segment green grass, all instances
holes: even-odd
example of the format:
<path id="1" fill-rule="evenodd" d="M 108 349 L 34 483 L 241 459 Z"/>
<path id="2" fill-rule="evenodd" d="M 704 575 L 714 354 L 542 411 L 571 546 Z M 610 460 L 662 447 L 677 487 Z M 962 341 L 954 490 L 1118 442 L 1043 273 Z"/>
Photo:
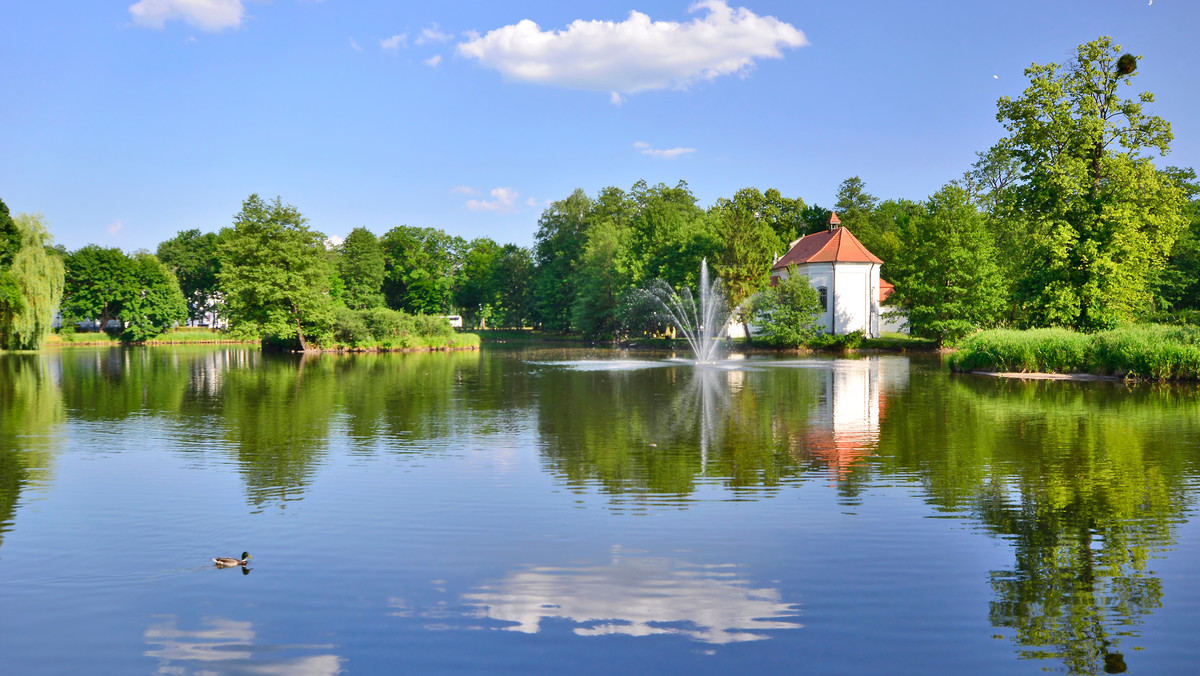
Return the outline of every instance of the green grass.
<path id="1" fill-rule="evenodd" d="M 959 351 L 949 358 L 951 368 L 958 371 L 980 371 L 1079 373 L 1117 376 L 1138 379 L 1173 380 L 1200 380 L 1200 327 L 1141 324 L 1126 326 L 1095 334 L 1083 334 L 1063 329 L 1038 329 L 1026 331 L 1002 330 L 985 331 L 964 340 Z"/>
<path id="2" fill-rule="evenodd" d="M 937 342 L 931 339 L 918 337 L 900 333 L 884 333 L 878 338 L 867 338 L 862 341 L 861 348 L 901 352 L 910 351 L 928 351 L 937 349 Z"/>

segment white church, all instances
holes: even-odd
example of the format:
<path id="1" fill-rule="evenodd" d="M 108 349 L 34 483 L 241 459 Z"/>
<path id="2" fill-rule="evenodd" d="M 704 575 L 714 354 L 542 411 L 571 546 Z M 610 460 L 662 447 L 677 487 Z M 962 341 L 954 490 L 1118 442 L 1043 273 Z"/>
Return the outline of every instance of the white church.
<path id="1" fill-rule="evenodd" d="M 882 316 L 880 307 L 894 287 L 879 276 L 883 261 L 873 254 L 846 228 L 841 226 L 836 213 L 831 213 L 828 231 L 806 235 L 791 243 L 789 250 L 775 261 L 771 269 L 772 284 L 778 279 L 786 279 L 793 265 L 796 273 L 807 276 L 811 284 L 819 293 L 822 311 L 817 320 L 817 327 L 829 334 L 845 334 L 862 330 L 866 337 L 879 337 L 882 331 L 900 332 L 904 320 L 889 320 Z"/>

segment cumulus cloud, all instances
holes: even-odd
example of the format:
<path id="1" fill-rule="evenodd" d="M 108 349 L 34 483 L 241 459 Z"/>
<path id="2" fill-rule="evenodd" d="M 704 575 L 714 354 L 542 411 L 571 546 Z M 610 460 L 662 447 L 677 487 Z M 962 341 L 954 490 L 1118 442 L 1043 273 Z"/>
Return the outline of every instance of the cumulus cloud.
<path id="1" fill-rule="evenodd" d="M 435 55 L 427 59 L 423 60 L 425 64 L 432 67 L 437 67 L 442 60 L 442 55 Z"/>
<path id="2" fill-rule="evenodd" d="M 703 0 L 692 5 L 688 11 L 704 13 L 689 22 L 652 21 L 649 16 L 633 10 L 624 22 L 575 20 L 564 30 L 544 30 L 528 19 L 475 36 L 457 46 L 458 53 L 515 80 L 585 90 L 613 92 L 612 102 L 619 103 L 620 95 L 665 88 L 684 88 L 695 82 L 732 74 L 744 74 L 761 58 L 782 58 L 782 49 L 807 45 L 805 35 L 795 27 L 770 16 L 759 16 L 744 8 L 731 9 L 724 0 Z"/>
<path id="3" fill-rule="evenodd" d="M 140 0 L 128 8 L 135 24 L 146 27 L 162 29 L 167 21 L 180 20 L 207 31 L 217 31 L 240 26 L 245 15 L 242 0 Z"/>
<path id="4" fill-rule="evenodd" d="M 380 40 L 380 49 L 396 51 L 401 47 L 407 46 L 407 35 L 402 33 Z"/>
<path id="5" fill-rule="evenodd" d="M 682 155 L 696 152 L 695 148 L 678 147 L 667 149 L 655 149 L 650 144 L 639 141 L 632 144 L 636 148 L 643 154 L 662 159 L 670 159 Z"/>
<path id="6" fill-rule="evenodd" d="M 350 47 L 357 52 L 363 52 L 362 48 L 354 37 L 350 37 L 349 40 Z"/>
<path id="7" fill-rule="evenodd" d="M 123 227 L 123 223 L 122 219 L 118 218 L 106 226 L 106 231 L 109 236 L 115 236 L 121 231 Z"/>
<path id="8" fill-rule="evenodd" d="M 476 190 L 468 186 L 457 186 L 451 189 L 451 194 L 460 194 L 471 195 L 478 194 Z"/>
<path id="9" fill-rule="evenodd" d="M 420 45 L 432 42 L 446 42 L 452 39 L 452 35 L 442 32 L 438 24 L 434 23 L 429 27 L 423 29 L 420 36 L 416 39 L 416 44 Z"/>
<path id="10" fill-rule="evenodd" d="M 491 196 L 496 199 L 490 200 L 468 200 L 466 206 L 469 210 L 476 211 L 511 211 L 520 194 L 511 188 L 499 187 L 490 191 Z"/>

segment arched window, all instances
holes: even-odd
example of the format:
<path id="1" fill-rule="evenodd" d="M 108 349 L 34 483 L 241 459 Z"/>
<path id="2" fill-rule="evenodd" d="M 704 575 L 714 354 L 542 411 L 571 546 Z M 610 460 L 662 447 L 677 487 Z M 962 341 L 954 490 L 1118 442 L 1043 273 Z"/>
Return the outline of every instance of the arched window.
<path id="1" fill-rule="evenodd" d="M 828 292 L 826 286 L 822 286 L 817 288 L 819 295 L 819 299 L 820 307 L 822 312 L 826 312 L 828 309 Z"/>

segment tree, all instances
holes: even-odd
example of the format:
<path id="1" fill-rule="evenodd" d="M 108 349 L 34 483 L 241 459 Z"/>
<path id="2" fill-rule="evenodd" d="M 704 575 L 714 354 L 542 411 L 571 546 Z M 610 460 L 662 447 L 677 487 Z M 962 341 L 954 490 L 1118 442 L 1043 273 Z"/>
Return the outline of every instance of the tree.
<path id="1" fill-rule="evenodd" d="M 628 287 L 632 272 L 630 244 L 632 233 L 630 228 L 620 226 L 609 219 L 588 229 L 586 243 L 575 273 L 576 289 L 575 299 L 572 305 L 571 324 L 572 329 L 590 337 L 612 335 L 618 328 L 617 306 L 620 293 Z"/>
<path id="2" fill-rule="evenodd" d="M 764 203 L 753 197 L 761 197 L 756 189 L 745 189 L 736 194 L 734 200 L 720 199 L 710 213 L 718 225 L 717 229 L 721 237 L 721 250 L 713 264 L 714 269 L 724 282 L 730 304 L 736 307 L 769 284 L 770 269 L 778 252 L 787 244 L 781 240 L 776 231 L 763 215 Z"/>
<path id="3" fill-rule="evenodd" d="M 156 252 L 157 258 L 173 272 L 178 281 L 179 287 L 187 303 L 189 319 L 195 322 L 203 322 L 210 311 L 213 315 L 214 325 L 220 302 L 220 295 L 217 285 L 220 264 L 218 254 L 219 243 L 216 233 L 201 233 L 197 228 L 179 232 L 175 237 L 159 244 Z"/>
<path id="4" fill-rule="evenodd" d="M 775 285 L 765 289 L 755 296 L 753 306 L 762 336 L 769 342 L 780 347 L 796 348 L 811 340 L 817 333 L 815 323 L 821 312 L 819 294 L 811 285 L 807 275 L 799 274 L 794 265 L 788 268 L 788 274 Z"/>
<path id="5" fill-rule="evenodd" d="M 118 248 L 105 248 L 91 243 L 68 255 L 65 261 L 65 282 L 62 310 L 63 324 L 70 324 L 94 320 L 99 321 L 99 330 L 106 330 L 110 321 L 121 317 L 126 301 L 130 299 L 137 285 L 127 256 Z"/>
<path id="6" fill-rule="evenodd" d="M 49 333 L 63 294 L 64 268 L 62 260 L 49 249 L 52 238 L 40 214 L 31 215 L 21 214 L 11 222 L 19 237 L 18 246 L 12 255 L 3 255 L 6 265 L 0 265 L 0 349 L 39 349 Z M 8 217 L 7 210 L 0 201 L 0 221 Z"/>
<path id="7" fill-rule="evenodd" d="M 1162 269 L 1182 223 L 1183 193 L 1175 183 L 1161 176 L 1145 152 L 1168 153 L 1172 137 L 1169 122 L 1143 112 L 1142 105 L 1154 101 L 1148 91 L 1128 99 L 1120 97 L 1120 89 L 1133 83 L 1137 57 L 1119 57 L 1120 47 L 1106 36 L 1078 47 L 1076 58 L 1065 70 L 1056 64 L 1032 65 L 1025 72 L 1031 84 L 1018 99 L 1000 98 L 997 118 L 1011 134 L 1002 142 L 1019 168 L 1021 178 L 1012 188 L 1013 207 L 1007 226 L 1019 229 L 1021 277 L 1016 284 L 1016 295 L 1028 324 L 1065 326 L 1096 331 L 1136 317 L 1150 307 L 1150 283 Z"/>
<path id="8" fill-rule="evenodd" d="M 385 258 L 383 248 L 375 235 L 363 226 L 352 230 L 339 247 L 337 261 L 337 270 L 343 285 L 342 299 L 346 306 L 352 309 L 365 309 L 384 306 L 384 299 L 382 291 L 385 271 Z"/>
<path id="9" fill-rule="evenodd" d="M 454 301 L 471 326 L 485 326 L 495 314 L 499 289 L 493 285 L 493 270 L 501 251 L 500 246 L 492 239 L 484 237 L 470 241 L 464 252 L 461 265 L 455 278 Z"/>
<path id="10" fill-rule="evenodd" d="M 235 216 L 233 226 L 222 232 L 220 284 L 227 294 L 228 314 L 239 330 L 264 338 L 264 345 L 308 350 L 309 338 L 326 333 L 331 322 L 331 303 L 328 294 L 330 271 L 322 233 L 309 229 L 306 220 L 294 206 L 283 204 L 278 196 L 272 203 L 265 202 L 256 194 L 252 194 L 243 203 L 241 211 Z"/>
<path id="11" fill-rule="evenodd" d="M 152 339 L 188 317 L 188 308 L 176 277 L 169 269 L 152 254 L 142 251 L 129 258 L 129 266 L 133 288 L 123 303 L 121 314 L 126 326 L 122 336 L 125 341 L 143 341 Z"/>
<path id="12" fill-rule="evenodd" d="M 506 244 L 499 252 L 492 268 L 491 286 L 495 291 L 495 305 L 494 322 L 500 326 L 511 327 L 523 327 L 531 319 L 533 308 L 533 300 L 531 294 L 532 281 L 535 273 L 532 254 L 529 250 L 513 244 Z"/>
<path id="13" fill-rule="evenodd" d="M 440 229 L 399 226 L 386 232 L 381 239 L 385 257 L 384 293 L 388 307 L 413 313 L 448 314 L 453 304 L 454 276 L 466 243 L 462 238 L 450 236 Z"/>
<path id="14" fill-rule="evenodd" d="M 535 237 L 534 256 L 536 267 L 534 294 L 536 301 L 536 316 L 546 330 L 565 331 L 570 327 L 570 315 L 576 292 L 573 277 L 585 244 L 585 233 L 589 224 L 588 218 L 592 208 L 592 201 L 582 189 L 576 189 L 568 198 L 554 202 L 544 210 L 538 222 L 538 230 Z"/>
<path id="15" fill-rule="evenodd" d="M 187 306 L 174 274 L 152 254 L 142 251 L 129 257 L 119 249 L 87 245 L 67 257 L 62 313 L 64 324 L 98 319 L 100 330 L 107 330 L 110 320 L 121 320 L 122 338 L 128 341 L 143 341 L 154 337 L 187 317 Z"/>
<path id="16" fill-rule="evenodd" d="M 978 328 L 992 325 L 1001 311 L 1005 294 L 1000 271 L 996 263 L 995 246 L 983 217 L 972 203 L 966 190 L 955 184 L 948 184 L 928 199 L 925 211 L 908 222 L 902 233 L 902 246 L 907 255 L 895 263 L 895 301 L 905 310 L 910 330 L 916 335 L 937 339 L 939 344 L 956 341 Z"/>
<path id="17" fill-rule="evenodd" d="M 1200 187 L 1194 170 L 1168 167 L 1162 171 L 1163 175 L 1174 182 L 1183 189 L 1187 200 L 1183 212 L 1186 224 L 1177 238 L 1164 270 L 1157 281 L 1158 304 L 1162 309 L 1200 311 Z"/>
<path id="18" fill-rule="evenodd" d="M 865 191 L 865 183 L 859 176 L 853 176 L 844 180 L 838 187 L 834 209 L 838 214 L 843 226 L 850 228 L 861 241 L 863 236 L 860 230 L 865 232 L 869 228 L 868 217 L 878 203 L 878 198 Z"/>

